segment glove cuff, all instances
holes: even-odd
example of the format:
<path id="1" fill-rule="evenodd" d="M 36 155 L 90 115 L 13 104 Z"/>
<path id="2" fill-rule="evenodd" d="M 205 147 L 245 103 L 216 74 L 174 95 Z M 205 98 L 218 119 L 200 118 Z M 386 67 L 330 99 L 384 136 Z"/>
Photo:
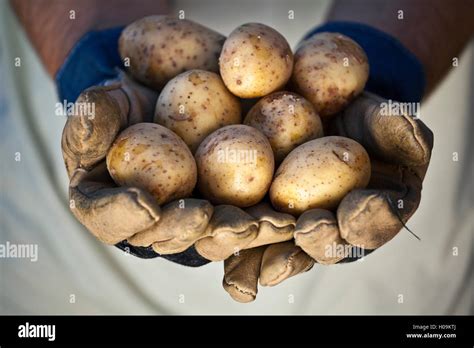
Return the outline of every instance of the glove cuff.
<path id="1" fill-rule="evenodd" d="M 115 245 L 118 249 L 140 258 L 147 259 L 155 258 L 160 257 L 172 262 L 191 267 L 200 267 L 212 261 L 206 259 L 199 254 L 196 250 L 194 246 L 189 247 L 188 249 L 182 252 L 174 254 L 161 255 L 154 251 L 152 247 L 140 247 L 134 246 L 130 244 L 126 241 L 123 241 L 116 244 Z"/>
<path id="2" fill-rule="evenodd" d="M 116 67 L 122 67 L 122 62 L 118 50 L 118 39 L 124 27 L 118 27 L 99 31 L 91 31 L 84 35 L 74 46 L 56 75 L 56 83 L 58 96 L 61 101 L 65 100 L 69 102 L 74 102 L 82 91 L 89 87 L 100 84 L 102 81 L 114 78 L 117 74 Z"/>
<path id="3" fill-rule="evenodd" d="M 337 32 L 346 35 L 358 43 L 365 51 L 368 57 L 370 68 L 369 79 L 366 86 L 367 90 L 388 99 L 396 100 L 402 102 L 418 102 L 422 99 L 425 88 L 425 75 L 423 67 L 421 63 L 414 54 L 409 51 L 402 43 L 392 36 L 384 32 L 367 25 L 354 22 L 334 21 L 315 28 L 304 37 L 305 40 L 318 33 L 323 32 Z"/>

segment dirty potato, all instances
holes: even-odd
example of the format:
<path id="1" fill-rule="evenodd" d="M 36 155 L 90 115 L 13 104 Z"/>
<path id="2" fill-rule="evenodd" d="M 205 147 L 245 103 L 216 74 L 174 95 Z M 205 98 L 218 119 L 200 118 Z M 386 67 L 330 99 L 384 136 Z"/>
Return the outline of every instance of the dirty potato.
<path id="1" fill-rule="evenodd" d="M 225 42 L 219 60 L 220 72 L 226 86 L 232 93 L 242 98 L 252 98 L 264 96 L 283 87 L 290 78 L 293 66 L 293 55 L 288 43 L 284 37 L 273 29 L 265 25 L 257 23 L 249 23 L 238 27 L 231 33 Z"/>
<path id="2" fill-rule="evenodd" d="M 368 78 L 369 68 L 367 56 L 361 47 L 354 41 L 348 37 L 338 33 L 326 33 L 318 33 L 302 43 L 295 53 L 295 63 L 291 81 L 295 90 L 311 102 L 321 117 L 328 117 L 340 111 L 356 96 L 362 92 Z"/>
<path id="3" fill-rule="evenodd" d="M 197 180 L 197 170 L 195 161 L 190 151 L 184 142 L 174 133 L 163 126 L 152 123 L 138 123 L 126 129 L 119 135 L 110 149 L 106 157 L 107 167 L 111 176 L 118 185 L 137 187 L 147 190 L 157 199 L 160 205 L 174 200 L 190 196 Z"/>
<path id="4" fill-rule="evenodd" d="M 159 90 L 172 78 L 182 72 L 192 69 L 200 69 L 218 72 L 218 59 L 225 37 L 214 31 L 189 20 L 159 15 L 155 15 L 142 18 L 128 25 L 123 31 L 119 40 L 119 52 L 125 66 L 136 79 L 148 86 Z"/>
<path id="5" fill-rule="evenodd" d="M 348 138 L 337 136 L 330 136 L 309 141 L 294 149 L 284 160 L 278 169 L 270 189 L 270 198 L 275 209 L 292 214 L 298 215 L 309 209 L 315 208 L 328 209 L 336 208 L 338 204 L 349 191 L 356 188 L 364 188 L 369 182 L 371 169 L 369 157 L 365 149 L 357 142 Z"/>
<path id="6" fill-rule="evenodd" d="M 321 120 L 315 111 L 313 106 L 304 98 L 294 93 L 284 91 L 273 93 L 261 99 L 249 112 L 243 123 L 258 129 L 268 138 L 273 150 L 276 163 L 280 163 L 295 147 L 307 141 L 324 136 Z"/>
<path id="7" fill-rule="evenodd" d="M 195 155 L 198 169 L 198 188 L 203 196 L 215 204 L 228 204 L 240 207 L 246 207 L 256 204 L 263 198 L 271 184 L 274 168 L 274 162 L 272 150 L 270 144 L 264 135 L 255 128 L 244 125 L 230 125 L 217 130 L 204 139 L 198 148 Z"/>
<path id="8" fill-rule="evenodd" d="M 180 136 L 189 147 L 193 153 L 205 137 L 217 129 L 227 125 L 241 123 L 241 110 L 240 101 L 228 91 L 218 74 L 201 70 L 190 70 L 177 76 L 167 83 L 160 95 L 157 102 L 154 121 L 170 129 Z"/>

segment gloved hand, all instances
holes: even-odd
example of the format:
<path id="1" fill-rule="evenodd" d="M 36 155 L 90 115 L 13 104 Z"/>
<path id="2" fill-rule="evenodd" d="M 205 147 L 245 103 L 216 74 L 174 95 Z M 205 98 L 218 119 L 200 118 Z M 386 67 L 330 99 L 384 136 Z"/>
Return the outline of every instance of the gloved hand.
<path id="1" fill-rule="evenodd" d="M 145 121 L 151 117 L 154 103 L 157 97 L 155 93 L 135 83 L 123 73 L 118 80 L 110 82 L 108 86 L 90 88 L 81 93 L 75 104 L 75 114 L 69 116 L 62 135 L 62 147 L 63 155 L 70 180 L 70 196 L 72 212 L 97 238 L 106 243 L 115 244 L 132 235 L 151 226 L 159 220 L 160 208 L 146 191 L 135 188 L 116 188 L 108 173 L 104 161 L 107 152 L 119 131 L 134 123 Z"/>
<path id="2" fill-rule="evenodd" d="M 307 211 L 297 218 L 294 233 L 294 241 L 271 245 L 231 256 L 225 261 L 223 286 L 234 299 L 241 302 L 247 302 L 255 299 L 259 278 L 261 286 L 272 286 L 294 275 L 310 269 L 315 261 L 321 264 L 332 264 L 338 262 L 349 262 L 358 259 L 358 255 L 366 255 L 390 240 L 397 234 L 420 204 L 422 182 L 428 166 L 433 144 L 433 134 L 422 122 L 407 115 L 401 116 L 383 116 L 382 102 L 390 103 L 387 99 L 404 102 L 417 102 L 423 97 L 424 83 L 423 68 L 415 56 L 393 37 L 372 27 L 360 23 L 348 22 L 329 22 L 313 30 L 306 35 L 305 40 L 318 32 L 338 32 L 350 37 L 364 49 L 369 60 L 370 72 L 366 90 L 382 96 L 366 93 L 360 96 L 329 124 L 329 131 L 324 135 L 338 135 L 352 138 L 363 145 L 371 157 L 372 170 L 370 183 L 366 189 L 353 190 L 342 201 L 336 211 L 314 209 Z"/>
<path id="3" fill-rule="evenodd" d="M 263 286 L 273 286 L 292 276 L 310 269 L 314 263 L 329 264 L 354 260 L 350 256 L 352 248 L 359 248 L 361 252 L 366 254 L 380 247 L 394 237 L 403 227 L 416 210 L 420 202 L 421 196 L 422 182 L 428 166 L 433 145 L 433 135 L 423 122 L 408 115 L 394 116 L 385 116 L 382 104 L 388 100 L 366 92 L 360 96 L 331 122 L 328 135 L 338 135 L 352 138 L 364 146 L 371 158 L 372 170 L 370 183 L 366 189 L 353 190 L 342 200 L 336 211 L 313 209 L 304 212 L 296 221 L 294 232 L 294 240 L 243 251 L 225 260 L 223 286 L 236 301 L 245 302 L 254 300 L 257 293 L 257 283 Z"/>
<path id="4" fill-rule="evenodd" d="M 161 208 L 149 193 L 139 188 L 129 187 L 117 187 L 108 173 L 105 162 L 107 152 L 119 132 L 130 125 L 141 122 L 152 122 L 157 97 L 157 93 L 137 83 L 122 72 L 117 79 L 106 82 L 105 86 L 91 87 L 80 94 L 75 104 L 76 114 L 70 115 L 64 128 L 62 139 L 62 150 L 70 181 L 69 193 L 71 210 L 79 221 L 94 235 L 103 242 L 109 244 L 117 244 L 123 249 L 142 257 L 155 257 L 160 256 L 154 251 L 170 254 L 168 258 L 179 263 L 191 266 L 198 266 L 208 262 L 192 249 L 186 251 L 205 231 L 214 208 L 207 201 L 192 199 L 172 202 Z M 145 246 L 148 248 L 135 248 L 125 242 L 128 238 L 136 246 Z M 90 110 L 94 111 L 92 116 Z"/>

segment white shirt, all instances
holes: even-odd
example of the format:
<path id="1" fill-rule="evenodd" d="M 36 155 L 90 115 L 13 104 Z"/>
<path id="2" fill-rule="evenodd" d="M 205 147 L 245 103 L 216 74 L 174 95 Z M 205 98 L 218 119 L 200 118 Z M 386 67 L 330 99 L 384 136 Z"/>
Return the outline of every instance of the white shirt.
<path id="1" fill-rule="evenodd" d="M 422 105 L 421 118 L 435 133 L 435 145 L 430 167 L 425 180 L 420 207 L 407 225 L 423 240 L 418 241 L 406 231 L 401 231 L 396 238 L 360 262 L 328 266 L 317 265 L 309 272 L 292 278 L 273 288 L 260 288 L 256 301 L 249 304 L 235 303 L 222 288 L 223 262 L 212 263 L 200 268 L 189 268 L 160 259 L 144 260 L 129 256 L 114 247 L 103 245 L 78 223 L 69 211 L 67 193 L 68 181 L 60 149 L 60 140 L 65 118 L 55 115 L 56 92 L 53 82 L 47 75 L 5 0 L 0 5 L 0 138 L 1 150 L 0 243 L 32 244 L 38 247 L 38 260 L 0 258 L 0 314 L 315 314 L 465 314 L 473 312 L 473 287 L 472 256 L 474 221 L 473 214 L 473 179 L 472 134 L 474 127 L 473 53 L 472 46 L 459 58 L 459 63 L 429 100 Z M 273 26 L 286 36 L 293 48 L 306 31 L 321 21 L 329 2 L 291 1 L 194 2 L 178 1 L 177 11 L 183 9 L 187 17 L 226 34 L 242 23 L 256 21 Z M 232 16 L 215 15 L 224 8 Z M 292 9 L 295 20 L 288 20 L 288 14 Z M 21 61 L 21 66 L 15 66 L 17 56 Z"/>

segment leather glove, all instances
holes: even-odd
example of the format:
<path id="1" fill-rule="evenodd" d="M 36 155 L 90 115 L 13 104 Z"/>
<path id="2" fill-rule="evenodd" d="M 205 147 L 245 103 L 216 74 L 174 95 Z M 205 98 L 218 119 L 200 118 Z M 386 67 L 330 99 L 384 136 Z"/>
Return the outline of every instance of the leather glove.
<path id="1" fill-rule="evenodd" d="M 95 236 L 104 243 L 113 244 L 140 257 L 150 258 L 160 256 L 184 265 L 199 266 L 211 261 L 222 261 L 240 250 L 292 239 L 295 223 L 294 217 L 274 211 L 268 203 L 261 203 L 245 211 L 234 206 L 224 205 L 213 207 L 208 201 L 191 198 L 174 201 L 160 207 L 148 192 L 135 187 L 117 187 L 108 172 L 104 160 L 110 147 L 120 131 L 134 123 L 151 121 L 157 97 L 156 93 L 137 83 L 122 72 L 118 79 L 107 82 L 105 86 L 91 87 L 80 94 L 75 105 L 76 114 L 70 115 L 64 128 L 62 139 L 62 150 L 70 181 L 69 193 L 71 210 L 78 220 Z M 94 105 L 94 114 L 86 113 L 87 105 Z"/>
<path id="2" fill-rule="evenodd" d="M 157 96 L 151 91 L 140 86 L 128 78 L 125 74 L 121 74 L 119 79 L 111 82 L 108 86 L 90 88 L 81 93 L 75 104 L 75 114 L 69 116 L 64 128 L 61 142 L 63 155 L 70 180 L 70 186 L 69 193 L 71 210 L 80 222 L 84 225 L 98 238 L 105 243 L 114 244 L 156 223 L 160 216 L 160 208 L 154 201 L 148 193 L 136 188 L 117 188 L 108 174 L 104 161 L 107 152 L 119 131 L 131 124 L 144 121 L 153 114 L 151 108 Z M 89 114 L 92 108 L 94 114 Z"/>
<path id="3" fill-rule="evenodd" d="M 113 244 L 118 242 L 137 232 L 152 226 L 159 219 L 160 209 L 146 192 L 133 188 L 117 188 L 108 174 L 104 160 L 108 150 L 119 131 L 136 122 L 145 121 L 147 117 L 151 117 L 150 108 L 156 98 L 154 93 L 136 84 L 123 73 L 119 79 L 110 83 L 106 86 L 90 88 L 81 93 L 76 102 L 75 113 L 69 116 L 64 128 L 61 142 L 63 155 L 70 181 L 69 193 L 71 210 L 79 221 L 89 229 L 97 238 L 106 243 Z M 93 107 L 93 115 L 86 111 L 88 105 Z"/>
<path id="4" fill-rule="evenodd" d="M 358 258 L 351 257 L 351 250 L 357 248 L 366 255 L 391 240 L 403 227 L 416 210 L 420 202 L 421 196 L 422 182 L 428 166 L 433 145 L 433 134 L 422 121 L 409 115 L 384 115 L 383 104 L 388 101 L 375 95 L 365 92 L 354 101 L 329 124 L 328 135 L 338 135 L 351 138 L 362 144 L 371 157 L 372 170 L 370 183 L 366 189 L 353 190 L 343 199 L 336 210 L 312 209 L 305 212 L 296 219 L 294 231 L 294 240 L 244 251 L 229 257 L 224 263 L 224 288 L 236 301 L 247 302 L 255 299 L 257 292 L 257 283 L 263 286 L 273 286 L 292 276 L 310 269 L 314 263 L 325 264 L 353 261 Z"/>

